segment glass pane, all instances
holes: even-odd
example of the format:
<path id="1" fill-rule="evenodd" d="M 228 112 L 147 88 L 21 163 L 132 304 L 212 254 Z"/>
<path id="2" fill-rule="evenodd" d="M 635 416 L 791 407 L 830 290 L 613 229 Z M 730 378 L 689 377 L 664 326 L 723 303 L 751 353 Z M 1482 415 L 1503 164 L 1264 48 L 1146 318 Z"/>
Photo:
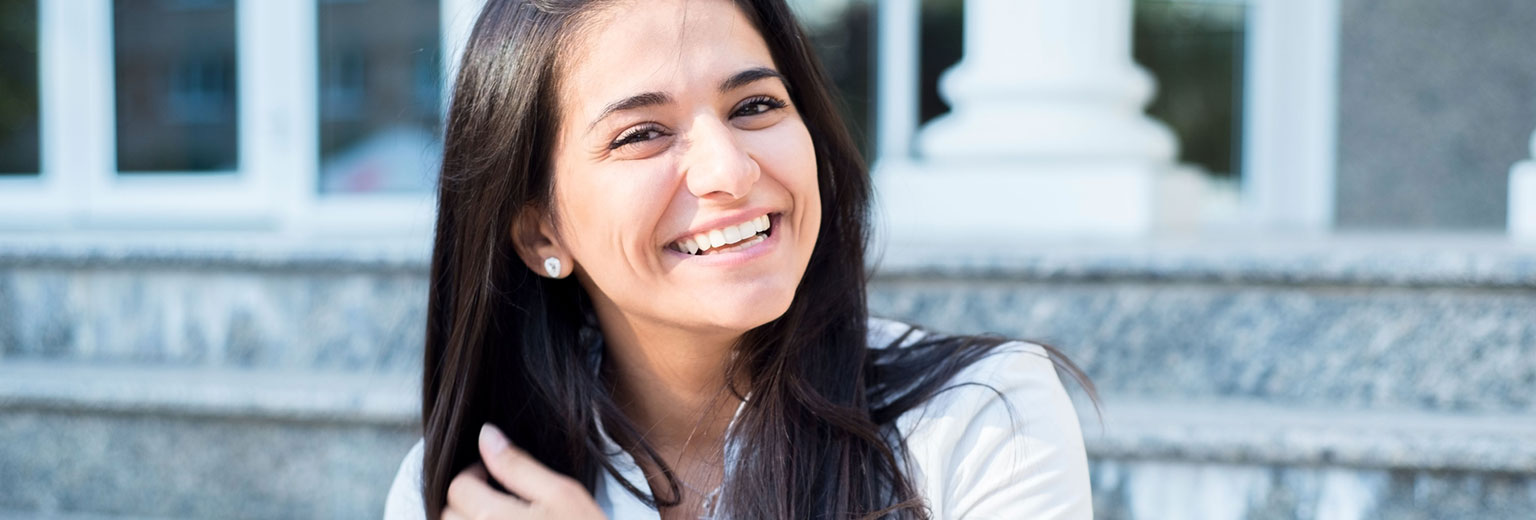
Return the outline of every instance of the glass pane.
<path id="1" fill-rule="evenodd" d="M 441 70 L 438 2 L 434 0 L 321 0 L 318 5 L 319 79 L 320 191 L 325 193 L 418 192 L 433 189 L 441 152 Z"/>
<path id="2" fill-rule="evenodd" d="M 1134 58 L 1157 79 L 1157 94 L 1147 113 L 1169 125 L 1180 139 L 1180 162 L 1199 166 L 1216 176 L 1235 178 L 1240 176 L 1241 162 L 1243 83 L 1246 6 L 1243 0 L 1136 0 L 1135 8 Z"/>
<path id="3" fill-rule="evenodd" d="M 39 130 L 37 0 L 0 0 L 0 65 L 0 102 L 0 175 L 35 174 L 40 171 Z"/>
<path id="4" fill-rule="evenodd" d="M 790 2 L 808 34 L 814 51 L 822 61 L 842 101 L 839 107 L 844 121 L 856 138 L 862 151 L 868 156 L 873 142 L 873 119 L 876 113 L 873 68 L 875 61 L 873 48 L 876 11 L 870 0 L 799 0 Z"/>
<path id="5" fill-rule="evenodd" d="M 840 108 L 864 155 L 872 158 L 878 116 L 875 81 L 877 77 L 878 51 L 875 47 L 879 4 L 876 0 L 792 0 L 792 4 L 808 32 L 815 51 L 823 62 L 842 100 Z M 920 0 L 919 55 L 919 125 L 947 112 L 949 108 L 937 92 L 938 76 L 958 62 L 961 56 L 963 25 L 963 0 Z"/>
<path id="6" fill-rule="evenodd" d="M 232 171 L 236 169 L 238 136 L 236 24 L 234 0 L 115 0 L 113 12 L 117 158 L 120 173 Z"/>
<path id="7" fill-rule="evenodd" d="M 920 92 L 919 124 L 925 124 L 938 117 L 949 112 L 951 107 L 943 99 L 938 90 L 939 77 L 946 71 L 958 63 L 962 56 L 964 4 L 962 0 L 921 0 L 921 8 L 919 62 Z"/>

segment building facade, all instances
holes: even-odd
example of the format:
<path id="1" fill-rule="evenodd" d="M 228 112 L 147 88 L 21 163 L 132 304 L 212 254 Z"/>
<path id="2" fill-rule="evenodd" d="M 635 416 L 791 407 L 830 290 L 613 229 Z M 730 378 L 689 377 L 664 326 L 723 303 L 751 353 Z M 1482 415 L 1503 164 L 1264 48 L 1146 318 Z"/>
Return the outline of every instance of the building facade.
<path id="1" fill-rule="evenodd" d="M 1431 0 L 800 0 L 795 3 L 835 72 L 872 161 L 880 227 L 872 256 L 871 312 L 951 331 L 994 332 L 1056 344 L 1084 366 L 1105 396 L 1101 415 L 1082 404 L 1098 516 L 1105 518 L 1513 518 L 1536 508 L 1536 188 L 1536 4 L 1518 0 L 1454 3 Z M 0 205 L 0 439 L 0 516 L 202 518 L 374 517 L 404 451 L 418 438 L 419 376 L 441 115 L 456 55 L 483 0 L 34 0 L 1 2 Z M 1190 68 L 1190 55 L 1230 63 Z"/>

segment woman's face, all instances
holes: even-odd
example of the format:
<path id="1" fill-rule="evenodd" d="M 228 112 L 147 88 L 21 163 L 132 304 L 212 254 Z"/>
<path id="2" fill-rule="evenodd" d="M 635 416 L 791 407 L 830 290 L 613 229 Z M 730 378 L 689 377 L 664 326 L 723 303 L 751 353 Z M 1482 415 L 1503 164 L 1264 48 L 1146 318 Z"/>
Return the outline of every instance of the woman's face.
<path id="1" fill-rule="evenodd" d="M 559 84 L 560 123 L 553 155 L 556 230 L 552 242 L 575 262 L 575 274 L 593 299 L 601 320 L 621 319 L 631 328 L 652 327 L 716 334 L 737 334 L 773 320 L 786 312 L 808 263 L 821 220 L 815 152 L 811 138 L 762 37 L 734 4 L 725 0 L 650 0 L 621 2 L 595 13 L 562 57 Z"/>

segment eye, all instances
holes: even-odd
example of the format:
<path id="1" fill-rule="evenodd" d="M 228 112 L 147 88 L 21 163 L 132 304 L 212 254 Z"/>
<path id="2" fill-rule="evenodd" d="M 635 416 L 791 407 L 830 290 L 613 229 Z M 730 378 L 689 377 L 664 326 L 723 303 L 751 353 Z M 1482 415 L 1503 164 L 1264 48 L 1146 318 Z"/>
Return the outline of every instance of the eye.
<path id="1" fill-rule="evenodd" d="M 772 97 L 766 96 L 756 96 L 745 101 L 733 112 L 732 117 L 745 117 L 763 114 L 768 112 L 786 107 L 787 103 Z"/>
<path id="2" fill-rule="evenodd" d="M 614 150 L 629 145 L 648 141 L 666 135 L 658 125 L 651 124 L 647 124 L 627 130 L 624 132 L 608 146 L 608 150 Z"/>

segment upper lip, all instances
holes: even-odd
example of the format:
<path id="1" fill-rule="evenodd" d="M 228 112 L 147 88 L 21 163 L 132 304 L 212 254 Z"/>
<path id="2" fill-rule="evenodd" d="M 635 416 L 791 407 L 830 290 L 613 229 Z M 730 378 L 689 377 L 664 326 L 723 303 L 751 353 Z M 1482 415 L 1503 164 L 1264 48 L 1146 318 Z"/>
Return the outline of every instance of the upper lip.
<path id="1" fill-rule="evenodd" d="M 736 226 L 761 216 L 774 214 L 776 212 L 765 209 L 753 209 L 730 213 L 696 225 L 688 231 L 678 235 L 662 246 L 665 247 L 691 237 L 728 226 Z"/>

